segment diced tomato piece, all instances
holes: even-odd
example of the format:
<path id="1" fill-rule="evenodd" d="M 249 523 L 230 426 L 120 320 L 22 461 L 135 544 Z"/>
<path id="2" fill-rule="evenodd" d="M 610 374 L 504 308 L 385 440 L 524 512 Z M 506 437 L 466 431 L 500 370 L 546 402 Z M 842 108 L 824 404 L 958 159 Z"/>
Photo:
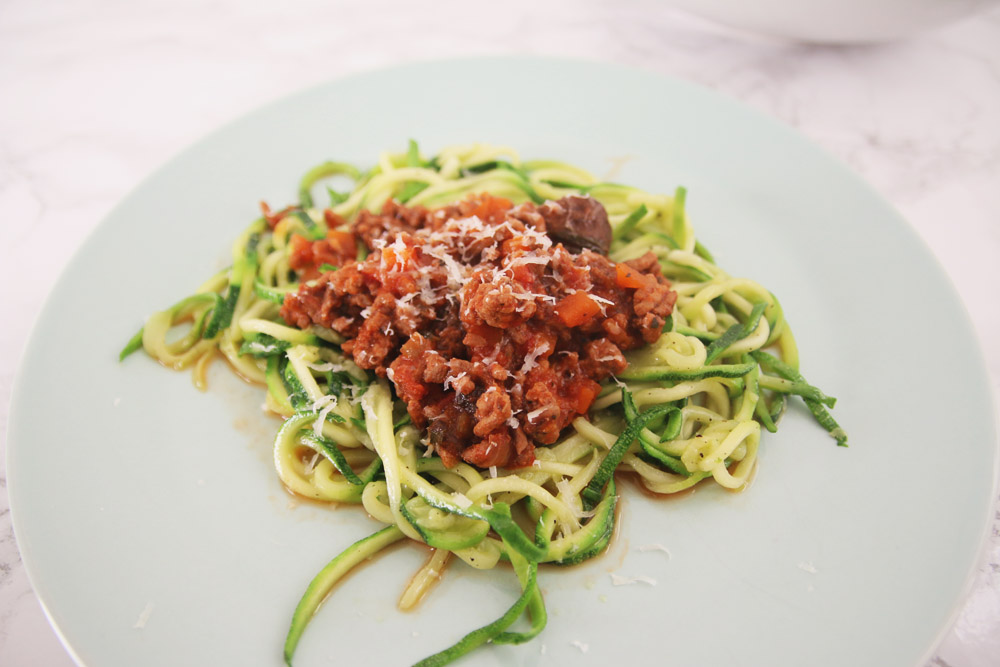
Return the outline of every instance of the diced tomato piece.
<path id="1" fill-rule="evenodd" d="M 506 213 L 512 206 L 512 202 L 504 198 L 491 195 L 487 193 L 482 194 L 469 198 L 469 208 L 467 215 L 471 216 L 473 215 L 484 221 L 494 224 L 499 224 L 505 219 Z"/>
<path id="2" fill-rule="evenodd" d="M 588 322 L 601 312 L 601 306 L 585 292 L 576 292 L 565 297 L 555 305 L 555 311 L 558 317 L 569 327 L 576 327 Z"/>
<path id="3" fill-rule="evenodd" d="M 534 284 L 535 280 L 530 265 L 520 264 L 513 267 L 514 280 L 523 285 L 530 288 Z"/>
<path id="4" fill-rule="evenodd" d="M 584 414 L 588 411 L 594 400 L 600 392 L 600 386 L 597 382 L 583 377 L 574 384 L 575 390 L 575 409 L 578 414 Z"/>
<path id="5" fill-rule="evenodd" d="M 497 345 L 501 340 L 503 332 L 499 329 L 488 325 L 471 323 L 466 326 L 467 331 L 465 344 L 471 348 L 484 348 L 491 349 Z"/>
<path id="6" fill-rule="evenodd" d="M 616 267 L 617 274 L 616 281 L 618 285 L 624 288 L 638 288 L 642 287 L 646 284 L 643 275 L 634 269 L 623 263 L 618 263 Z"/>
<path id="7" fill-rule="evenodd" d="M 292 210 L 296 207 L 293 206 L 289 206 L 275 213 L 271 211 L 269 205 L 265 202 L 261 200 L 260 205 L 261 212 L 267 223 L 272 229 Z"/>
<path id="8" fill-rule="evenodd" d="M 428 392 L 427 386 L 421 380 L 416 361 L 404 356 L 399 356 L 391 365 L 393 372 L 392 381 L 399 396 L 408 402 L 424 399 Z"/>
<path id="9" fill-rule="evenodd" d="M 313 267 L 314 261 L 313 245 L 309 240 L 297 234 L 293 234 L 290 240 L 289 264 L 292 269 L 298 271 Z"/>
<path id="10" fill-rule="evenodd" d="M 349 232 L 331 229 L 327 234 L 327 239 L 331 247 L 345 259 L 356 257 L 357 251 L 354 236 Z"/>
<path id="11" fill-rule="evenodd" d="M 324 219 L 329 229 L 333 229 L 341 226 L 345 224 L 345 220 L 331 209 L 328 208 L 323 211 Z"/>
<path id="12" fill-rule="evenodd" d="M 395 265 L 396 261 L 396 254 L 392 247 L 387 247 L 382 249 L 382 261 L 385 267 L 391 268 Z"/>
<path id="13" fill-rule="evenodd" d="M 346 232 L 331 232 L 333 236 L 315 241 L 311 241 L 297 234 L 292 235 L 289 242 L 289 264 L 292 269 L 300 273 L 303 280 L 312 280 L 323 274 L 322 266 L 327 265 L 340 267 L 349 262 L 353 262 L 356 256 L 356 252 L 352 235 Z"/>
<path id="14" fill-rule="evenodd" d="M 398 249 L 392 246 L 388 246 L 382 249 L 382 264 L 387 270 L 404 271 L 408 268 L 408 264 L 412 258 L 414 253 L 413 248 L 407 246 L 402 249 Z"/>

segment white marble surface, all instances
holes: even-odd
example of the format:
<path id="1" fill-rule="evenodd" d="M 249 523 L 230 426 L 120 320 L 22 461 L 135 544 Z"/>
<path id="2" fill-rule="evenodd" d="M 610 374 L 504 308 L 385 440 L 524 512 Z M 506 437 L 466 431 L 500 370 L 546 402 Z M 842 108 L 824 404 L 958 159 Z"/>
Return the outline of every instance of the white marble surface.
<path id="1" fill-rule="evenodd" d="M 509 1 L 490 7 L 470 1 L 345 3 L 320 0 L 298 3 L 90 0 L 36 2 L 9 0 L 0 4 L 0 376 L 0 432 L 5 432 L 10 394 L 20 354 L 45 295 L 80 242 L 116 202 L 155 167 L 220 124 L 279 96 L 341 75 L 405 61 L 482 54 L 528 53 L 610 60 L 680 77 L 717 89 L 792 126 L 849 165 L 899 209 L 931 247 L 961 294 L 981 341 L 996 397 L 1000 392 L 1000 302 L 991 291 L 1000 283 L 1000 88 L 1000 7 L 907 40 L 881 45 L 838 47 L 781 43 L 717 27 L 670 9 L 667 2 L 632 0 Z M 46 620 L 26 578 L 13 537 L 5 492 L 0 494 L 0 665 L 72 665 Z M 1000 527 L 998 520 L 967 600 L 929 666 L 986 667 L 1000 663 Z"/>

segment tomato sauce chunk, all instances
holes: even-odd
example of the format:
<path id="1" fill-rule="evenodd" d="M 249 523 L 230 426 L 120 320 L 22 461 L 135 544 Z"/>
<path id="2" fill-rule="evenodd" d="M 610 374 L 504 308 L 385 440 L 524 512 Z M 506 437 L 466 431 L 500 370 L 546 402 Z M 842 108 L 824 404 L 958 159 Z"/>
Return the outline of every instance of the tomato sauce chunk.
<path id="1" fill-rule="evenodd" d="M 407 207 L 389 200 L 378 213 L 363 210 L 350 224 L 350 234 L 310 243 L 292 238 L 292 268 L 301 272 L 301 288 L 287 296 L 280 315 L 292 325 L 305 328 L 318 324 L 344 336 L 343 351 L 362 367 L 390 380 L 416 426 L 425 430 L 424 442 L 449 467 L 463 461 L 482 468 L 530 466 L 536 447 L 554 443 L 572 420 L 587 413 L 600 390 L 600 382 L 626 368 L 624 352 L 657 340 L 677 298 L 652 252 L 618 266 L 605 257 L 610 231 L 602 205 L 591 197 L 569 196 L 556 202 L 515 204 L 488 194 L 479 194 L 442 208 Z M 362 261 L 348 260 L 348 237 L 366 245 L 370 254 Z M 320 272 L 318 266 L 331 257 L 340 262 L 336 271 Z"/>

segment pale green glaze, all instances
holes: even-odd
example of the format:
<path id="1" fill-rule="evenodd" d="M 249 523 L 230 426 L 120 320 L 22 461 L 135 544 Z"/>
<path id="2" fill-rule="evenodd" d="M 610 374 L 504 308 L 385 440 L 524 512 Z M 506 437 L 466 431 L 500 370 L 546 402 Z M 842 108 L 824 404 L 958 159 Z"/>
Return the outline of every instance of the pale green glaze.
<path id="1" fill-rule="evenodd" d="M 20 551 L 38 595 L 73 653 L 87 665 L 280 665 L 283 638 L 298 597 L 315 572 L 341 550 L 377 527 L 360 509 L 291 508 L 270 464 L 270 445 L 279 423 L 261 413 L 262 390 L 246 387 L 217 363 L 206 395 L 194 390 L 186 373 L 173 373 L 137 354 L 119 365 L 116 354 L 149 313 L 179 299 L 225 262 L 232 239 L 256 216 L 261 198 L 277 208 L 294 199 L 301 173 L 326 159 L 371 165 L 381 150 L 403 151 L 412 136 L 429 155 L 446 144 L 480 141 L 512 145 L 525 157 L 558 158 L 604 174 L 616 158 L 631 157 L 613 179 L 669 194 L 684 184 L 695 231 L 727 272 L 756 279 L 778 295 L 799 341 L 804 375 L 839 400 L 835 416 L 851 435 L 851 448 L 841 449 L 798 407 L 787 414 L 778 434 L 763 436 L 760 470 L 749 491 L 737 496 L 715 488 L 656 503 L 623 483 L 622 528 L 608 555 L 577 568 L 539 571 L 551 617 L 544 633 L 529 645 L 487 647 L 461 664 L 635 664 L 872 666 L 921 665 L 960 600 L 985 533 L 993 489 L 996 441 L 989 389 L 968 320 L 945 276 L 905 222 L 854 175 L 784 127 L 711 92 L 649 73 L 603 64 L 533 59 L 484 59 L 415 65 L 342 79 L 275 103 L 223 128 L 169 162 L 120 204 L 81 248 L 62 276 L 39 319 L 14 391 L 8 442 L 9 490 Z M 296 665 L 408 664 L 448 645 L 470 628 L 498 617 L 517 596 L 516 578 L 454 567 L 417 613 L 399 614 L 394 604 L 425 552 L 403 547 L 349 578 L 314 619 L 298 650 Z M 608 569 L 624 577 L 646 575 L 659 583 L 612 587 Z M 666 544 L 673 557 L 638 546 Z M 149 603 L 145 628 L 132 628 Z"/>

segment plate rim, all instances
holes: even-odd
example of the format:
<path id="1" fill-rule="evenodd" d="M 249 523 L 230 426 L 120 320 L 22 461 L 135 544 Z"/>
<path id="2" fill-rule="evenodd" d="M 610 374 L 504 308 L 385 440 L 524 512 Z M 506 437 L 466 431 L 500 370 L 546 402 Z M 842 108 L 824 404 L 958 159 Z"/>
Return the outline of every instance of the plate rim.
<path id="1" fill-rule="evenodd" d="M 574 67 L 602 68 L 606 70 L 637 73 L 732 109 L 809 149 L 813 154 L 884 211 L 884 223 L 892 219 L 897 231 L 903 231 L 921 252 L 923 261 L 936 269 L 935 281 L 939 282 L 962 313 L 963 320 L 957 324 L 976 344 L 970 353 L 980 362 L 975 380 L 988 392 L 991 419 L 988 429 L 993 439 L 991 500 L 984 508 L 976 554 L 948 614 L 948 622 L 940 628 L 923 657 L 925 662 L 932 657 L 958 618 L 973 587 L 984 556 L 991 544 L 992 516 L 1000 486 L 1000 413 L 997 394 L 987 374 L 983 346 L 966 304 L 955 283 L 928 244 L 895 205 L 851 167 L 803 132 L 758 108 L 703 84 L 647 67 L 587 58 L 539 55 L 477 55 L 460 58 L 434 58 L 371 67 L 349 72 L 280 94 L 241 112 L 197 135 L 144 174 L 89 228 L 59 272 L 36 314 L 21 352 L 11 387 L 6 433 L 7 492 L 15 541 L 26 575 L 48 621 L 63 647 L 78 664 L 84 663 L 54 619 L 50 606 L 53 602 L 39 593 L 38 583 L 44 575 L 35 569 L 34 561 L 23 553 L 17 495 L 21 485 L 16 472 L 19 447 L 15 430 L 20 430 L 22 386 L 40 337 L 39 333 L 56 293 L 64 290 L 81 258 L 93 250 L 103 227 L 134 199 L 141 198 L 143 191 L 197 147 L 243 123 L 249 122 L 297 99 L 355 81 L 427 68 L 451 67 L 466 63 L 512 63 L 522 67 L 535 63 Z"/>

